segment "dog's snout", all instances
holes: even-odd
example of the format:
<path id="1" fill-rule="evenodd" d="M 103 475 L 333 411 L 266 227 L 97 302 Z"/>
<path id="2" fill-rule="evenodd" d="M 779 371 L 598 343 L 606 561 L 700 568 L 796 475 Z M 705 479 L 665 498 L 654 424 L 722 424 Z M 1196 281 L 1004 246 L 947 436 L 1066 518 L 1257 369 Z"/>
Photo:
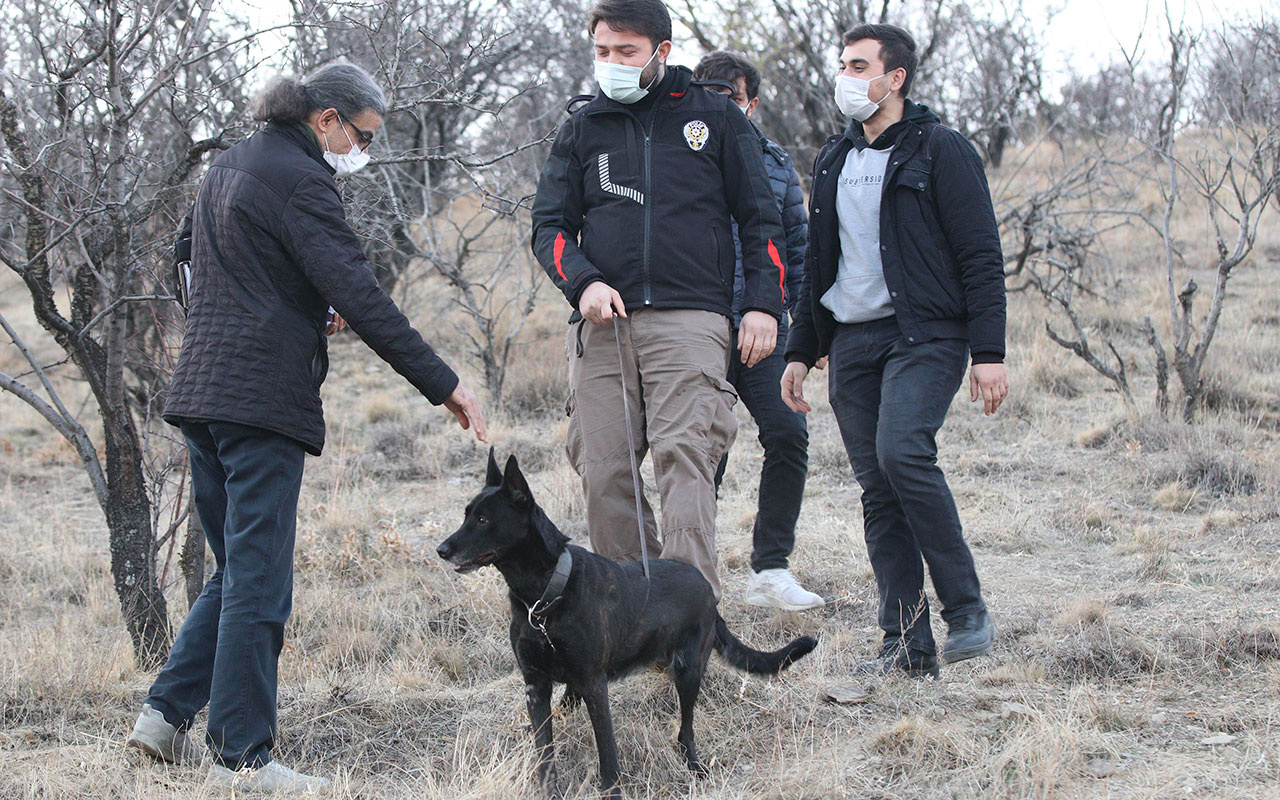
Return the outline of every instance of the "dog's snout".
<path id="1" fill-rule="evenodd" d="M 436 550 L 437 554 L 443 559 L 447 560 L 454 554 L 454 548 L 450 542 L 446 540 L 439 545 Z"/>

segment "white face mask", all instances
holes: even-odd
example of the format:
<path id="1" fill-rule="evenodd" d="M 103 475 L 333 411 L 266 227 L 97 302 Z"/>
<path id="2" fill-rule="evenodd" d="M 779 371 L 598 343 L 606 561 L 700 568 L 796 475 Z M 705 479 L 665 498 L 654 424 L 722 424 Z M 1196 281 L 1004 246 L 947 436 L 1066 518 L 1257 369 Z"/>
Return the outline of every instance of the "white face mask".
<path id="1" fill-rule="evenodd" d="M 639 83 L 642 73 L 657 56 L 657 49 L 644 66 L 639 67 L 616 64 L 598 60 L 594 62 L 596 79 L 605 95 L 619 103 L 632 104 L 646 96 L 658 78 L 657 73 L 647 87 L 640 87 Z"/>
<path id="2" fill-rule="evenodd" d="M 879 103 L 883 102 L 893 90 L 888 92 L 877 101 L 871 101 L 868 95 L 871 81 L 878 79 L 884 75 L 869 80 L 840 75 L 836 79 L 835 92 L 835 100 L 842 114 L 863 122 L 873 116 L 879 108 Z"/>
<path id="3" fill-rule="evenodd" d="M 341 126 L 345 136 L 351 144 L 351 148 L 346 154 L 340 154 L 328 151 L 327 134 L 324 134 L 326 150 L 323 155 L 325 160 L 335 171 L 336 177 L 345 177 L 357 172 L 366 166 L 370 159 L 369 153 L 363 151 L 352 142 L 350 136 L 346 132 L 345 126 Z"/>

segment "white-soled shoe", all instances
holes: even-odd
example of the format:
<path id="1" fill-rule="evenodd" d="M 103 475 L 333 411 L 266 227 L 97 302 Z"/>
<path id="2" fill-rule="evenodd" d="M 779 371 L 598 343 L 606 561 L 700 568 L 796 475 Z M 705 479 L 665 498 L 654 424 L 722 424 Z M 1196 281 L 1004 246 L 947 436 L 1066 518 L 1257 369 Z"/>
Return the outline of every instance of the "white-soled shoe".
<path id="1" fill-rule="evenodd" d="M 745 597 L 746 602 L 751 605 L 797 611 L 821 607 L 826 603 L 821 596 L 802 588 L 788 569 L 766 569 L 757 573 L 751 570 Z"/>
<path id="2" fill-rule="evenodd" d="M 170 763 L 187 765 L 200 763 L 204 759 L 205 750 L 185 733 L 167 722 L 161 712 L 153 708 L 150 704 L 144 703 L 141 712 L 127 741 L 126 746 L 142 750 L 157 759 Z"/>
<path id="3" fill-rule="evenodd" d="M 294 794 L 319 795 L 331 785 L 328 779 L 299 773 L 273 761 L 255 770 L 247 768 L 237 771 L 233 771 L 215 762 L 211 765 L 207 781 L 211 785 L 232 790 L 237 794 L 277 794 L 281 795 Z"/>

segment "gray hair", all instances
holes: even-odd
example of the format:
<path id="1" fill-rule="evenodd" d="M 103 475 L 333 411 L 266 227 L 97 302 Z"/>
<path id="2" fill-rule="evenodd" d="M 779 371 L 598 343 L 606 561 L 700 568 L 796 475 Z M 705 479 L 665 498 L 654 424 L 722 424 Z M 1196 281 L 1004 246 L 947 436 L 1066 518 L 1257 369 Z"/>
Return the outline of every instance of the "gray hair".
<path id="1" fill-rule="evenodd" d="M 334 63 L 319 68 L 301 80 L 288 76 L 278 76 L 270 80 L 254 100 L 252 106 L 253 119 L 263 122 L 284 123 L 303 121 L 314 111 L 334 108 L 349 121 L 367 109 L 383 117 L 387 111 L 387 101 L 384 93 L 369 73 L 360 67 L 349 63 Z"/>

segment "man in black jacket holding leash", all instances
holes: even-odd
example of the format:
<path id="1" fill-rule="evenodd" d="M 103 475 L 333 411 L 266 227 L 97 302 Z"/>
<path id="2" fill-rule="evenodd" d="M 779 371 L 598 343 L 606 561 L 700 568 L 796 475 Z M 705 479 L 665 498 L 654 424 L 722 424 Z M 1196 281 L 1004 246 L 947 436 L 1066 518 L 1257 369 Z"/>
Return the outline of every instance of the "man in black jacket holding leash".
<path id="1" fill-rule="evenodd" d="M 737 221 L 742 246 L 745 281 L 739 342 L 742 363 L 753 366 L 774 350 L 785 285 L 784 235 L 755 132 L 729 98 L 692 85 L 689 70 L 664 64 L 672 46 L 669 12 L 659 0 L 604 0 L 591 13 L 589 21 L 600 93 L 574 112 L 561 128 L 543 170 L 532 215 L 534 254 L 574 310 L 567 339 L 570 370 L 568 453 L 583 481 L 590 538 L 595 552 L 620 561 L 642 556 L 631 464 L 651 449 L 662 504 L 663 540 L 658 540 L 652 510 L 641 496 L 647 551 L 697 566 L 721 597 L 716 569 L 714 478 L 717 464 L 736 433 L 734 388 L 725 379 L 729 356 L 735 257 L 731 222 Z M 625 408 L 629 410 L 634 452 L 629 447 Z"/>
<path id="2" fill-rule="evenodd" d="M 1004 365 L 1005 297 L 1000 240 L 981 160 L 971 144 L 926 108 L 907 99 L 916 66 L 915 43 L 906 31 L 891 25 L 859 25 L 844 35 L 835 100 L 851 123 L 843 134 L 831 137 L 815 162 L 810 203 L 809 247 L 804 287 L 794 310 L 782 386 L 784 401 L 796 411 L 808 412 L 801 383 L 820 356 L 830 355 L 829 395 L 851 463 L 861 487 L 865 538 L 879 593 L 879 624 L 885 633 L 880 656 L 859 670 L 884 674 L 899 669 L 916 676 L 939 674 L 923 581 L 926 563 L 950 631 L 942 657 L 950 663 L 991 652 L 994 632 L 952 495 L 936 462 L 936 436 L 971 358 L 970 393 L 992 415 L 1009 393 Z"/>

